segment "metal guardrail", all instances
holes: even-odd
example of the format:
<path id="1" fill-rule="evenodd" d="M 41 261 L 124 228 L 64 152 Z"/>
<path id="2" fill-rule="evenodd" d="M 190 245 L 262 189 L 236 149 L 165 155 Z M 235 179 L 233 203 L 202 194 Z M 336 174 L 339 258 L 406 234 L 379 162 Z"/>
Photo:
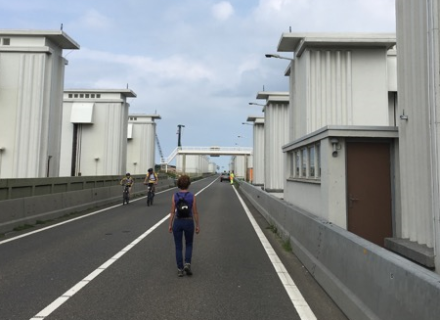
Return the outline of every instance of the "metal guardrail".
<path id="1" fill-rule="evenodd" d="M 5 179 L 0 179 L 0 201 L 53 194 L 70 192 L 118 185 L 123 176 L 112 176 L 91 176 L 69 177 L 37 178 Z M 136 182 L 143 181 L 146 175 L 133 175 Z M 168 175 L 161 174 L 159 176 L 159 180 L 168 179 Z"/>

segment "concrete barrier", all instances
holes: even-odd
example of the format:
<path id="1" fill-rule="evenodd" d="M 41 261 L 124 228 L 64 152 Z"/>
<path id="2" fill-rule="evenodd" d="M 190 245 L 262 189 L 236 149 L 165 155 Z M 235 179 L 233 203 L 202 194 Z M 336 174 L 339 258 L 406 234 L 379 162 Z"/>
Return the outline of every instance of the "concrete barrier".
<path id="1" fill-rule="evenodd" d="M 25 224 L 34 225 L 39 221 L 43 221 L 58 218 L 70 214 L 113 204 L 122 203 L 122 188 L 117 181 L 109 187 L 98 183 L 98 187 L 89 187 L 81 190 L 75 191 L 56 193 L 25 197 L 0 201 L 0 233 L 5 233 Z M 146 194 L 148 188 L 141 182 L 136 182 L 132 191 L 133 196 L 142 196 Z M 174 186 L 174 180 L 161 178 L 155 190 L 160 191 Z"/>
<path id="2" fill-rule="evenodd" d="M 267 220 L 271 224 L 277 228 L 284 239 L 289 239 L 294 252 L 312 275 L 347 316 L 351 319 L 360 319 L 407 320 L 438 319 L 440 314 L 440 275 L 426 269 L 387 250 L 369 242 L 325 220 L 301 210 L 288 203 L 245 182 L 240 182 L 240 189 L 246 197 Z"/>

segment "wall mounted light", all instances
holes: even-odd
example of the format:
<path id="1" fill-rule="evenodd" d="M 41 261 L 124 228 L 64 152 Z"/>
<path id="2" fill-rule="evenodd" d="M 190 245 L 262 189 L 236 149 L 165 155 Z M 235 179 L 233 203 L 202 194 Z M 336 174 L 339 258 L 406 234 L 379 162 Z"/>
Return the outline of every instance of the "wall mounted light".
<path id="1" fill-rule="evenodd" d="M 339 145 L 339 140 L 336 138 L 331 138 L 330 141 L 332 145 L 333 149 L 332 155 L 333 157 L 337 157 L 338 155 L 338 150 L 340 150 Z"/>
<path id="2" fill-rule="evenodd" d="M 266 107 L 265 106 L 267 105 L 257 103 L 249 102 L 249 105 L 253 105 Z"/>
<path id="3" fill-rule="evenodd" d="M 408 121 L 408 115 L 405 115 L 404 109 L 402 115 L 400 115 L 400 119 L 403 120 Z"/>

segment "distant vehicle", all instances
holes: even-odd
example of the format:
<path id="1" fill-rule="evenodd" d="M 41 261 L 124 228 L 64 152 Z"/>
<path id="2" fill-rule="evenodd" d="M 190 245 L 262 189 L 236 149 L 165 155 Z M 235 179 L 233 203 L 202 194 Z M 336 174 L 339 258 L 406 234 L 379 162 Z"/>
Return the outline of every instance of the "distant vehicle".
<path id="1" fill-rule="evenodd" d="M 226 181 L 230 181 L 230 178 L 229 173 L 223 172 L 220 177 L 220 182 Z"/>

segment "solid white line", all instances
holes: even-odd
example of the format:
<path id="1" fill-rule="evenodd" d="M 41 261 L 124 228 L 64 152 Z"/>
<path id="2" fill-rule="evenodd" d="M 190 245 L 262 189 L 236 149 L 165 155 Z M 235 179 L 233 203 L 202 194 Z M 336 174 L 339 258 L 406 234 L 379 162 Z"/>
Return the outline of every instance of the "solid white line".
<path id="1" fill-rule="evenodd" d="M 259 238 L 280 279 L 292 302 L 297 312 L 302 320 L 315 320 L 317 319 L 313 312 L 307 303 L 291 277 L 261 229 L 248 208 L 240 196 L 235 187 L 234 186 L 234 190 Z"/>
<path id="2" fill-rule="evenodd" d="M 165 221 L 169 218 L 169 214 L 161 220 L 139 237 L 99 267 L 70 289 L 33 317 L 29 320 L 40 320 L 45 318 L 48 316 L 88 284 L 115 262 L 131 249 L 143 239 L 158 227 Z"/>
<path id="3" fill-rule="evenodd" d="M 39 320 L 44 319 L 52 313 L 57 309 L 69 299 L 77 293 L 84 287 L 88 284 L 131 249 L 152 232 L 164 222 L 169 219 L 169 214 L 168 214 L 143 234 L 133 241 L 128 245 L 99 267 L 70 289 L 37 314 L 29 320 Z M 196 195 L 198 195 L 212 185 L 216 180 L 215 180 L 206 187 L 199 191 Z M 121 205 L 117 205 L 100 211 L 98 212 L 104 211 Z M 95 214 L 99 212 L 94 213 Z"/>
<path id="4" fill-rule="evenodd" d="M 49 226 L 20 235 L 16 236 L 12 238 L 1 241 L 0 240 L 0 245 L 9 242 L 23 238 L 31 235 L 37 233 L 68 223 L 94 215 L 117 207 L 122 206 L 122 204 L 117 204 L 119 205 L 116 205 L 99 210 L 92 212 L 91 213 L 74 218 Z M 206 187 L 197 193 L 196 195 L 200 194 L 200 193 L 214 183 L 214 182 L 218 180 L 216 179 Z M 159 194 L 173 190 L 176 188 L 172 188 L 157 192 L 157 194 Z M 135 202 L 146 198 L 146 196 L 144 196 L 137 199 L 134 199 L 129 202 Z M 202 181 L 200 180 L 199 180 L 195 182 Z"/>

